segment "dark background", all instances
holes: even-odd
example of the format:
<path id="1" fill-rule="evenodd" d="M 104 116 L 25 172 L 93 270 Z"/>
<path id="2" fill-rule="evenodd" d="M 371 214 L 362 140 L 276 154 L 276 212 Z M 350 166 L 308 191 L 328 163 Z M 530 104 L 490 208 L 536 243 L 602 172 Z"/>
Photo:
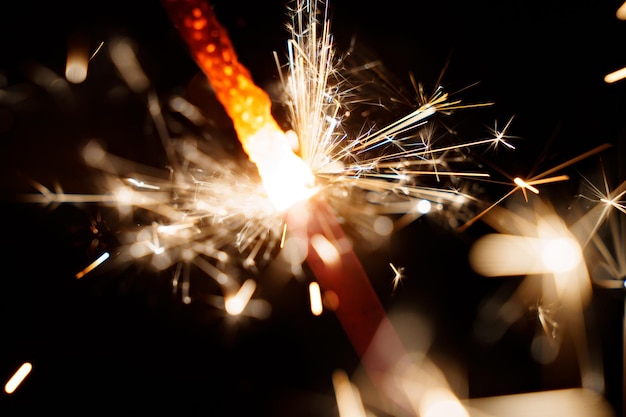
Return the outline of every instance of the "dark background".
<path id="1" fill-rule="evenodd" d="M 63 75 L 68 37 L 78 32 L 86 34 L 93 46 L 121 34 L 135 40 L 140 58 L 155 90 L 165 95 L 183 90 L 198 72 L 159 3 L 111 1 L 90 4 L 63 2 L 23 2 L 3 14 L 0 41 L 0 68 L 6 77 L 4 89 L 21 94 L 15 99 L 0 95 L 0 125 L 4 234 L 2 255 L 0 380 L 5 381 L 24 360 L 34 363 L 34 371 L 14 395 L 0 394 L 0 413 L 19 416 L 40 408 L 68 414 L 132 413 L 141 415 L 161 411 L 177 415 L 336 415 L 330 375 L 337 368 L 353 372 L 359 361 L 331 312 L 315 318 L 308 311 L 306 285 L 294 280 L 270 294 L 274 312 L 268 320 L 243 320 L 233 326 L 204 303 L 183 304 L 169 289 L 169 276 L 137 264 L 123 271 L 104 268 L 89 279 L 75 280 L 74 274 L 93 259 L 95 238 L 100 246 L 115 246 L 114 230 L 107 230 L 112 214 L 97 207 L 63 205 L 55 209 L 15 203 L 17 193 L 32 192 L 31 179 L 51 186 L 57 180 L 67 192 L 90 192 L 98 176 L 82 165 L 78 149 L 91 137 L 103 138 L 112 152 L 155 166 L 164 164 L 161 146 L 146 117 L 145 102 L 135 97 L 109 94 L 117 76 L 103 53 L 92 60 L 88 82 L 73 87 L 69 96 L 34 88 L 28 74 L 33 65 L 42 65 Z M 380 59 L 401 87 L 410 91 L 409 72 L 431 89 L 446 67 L 441 83 L 451 91 L 465 89 L 460 95 L 465 102 L 495 101 L 493 108 L 468 111 L 457 128 L 469 137 L 483 137 L 496 119 L 500 128 L 513 114 L 517 151 L 498 153 L 495 163 L 511 174 L 525 177 L 564 161 L 605 142 L 615 146 L 603 156 L 613 185 L 624 181 L 624 122 L 626 91 L 624 82 L 604 84 L 604 75 L 626 65 L 626 23 L 614 17 L 620 2 L 511 1 L 365 2 L 338 0 L 331 3 L 333 29 L 339 50 L 346 50 L 354 39 L 356 55 Z M 464 373 L 469 398 L 580 386 L 574 350 L 566 341 L 558 360 L 544 367 L 530 358 L 529 347 L 537 325 L 531 314 L 493 345 L 481 345 L 471 333 L 480 303 L 498 290 L 512 291 L 519 280 L 487 280 L 471 272 L 466 257 L 471 242 L 487 230 L 482 224 L 459 235 L 440 223 L 424 218 L 395 235 L 389 244 L 370 253 L 359 253 L 383 304 L 392 311 L 406 307 L 433 324 L 434 338 L 430 354 Z M 228 28 L 240 58 L 260 85 L 269 85 L 277 79 L 273 51 L 284 52 L 287 14 L 283 2 L 231 2 L 213 1 L 220 21 Z M 596 290 L 592 307 L 593 324 L 603 355 L 607 399 L 620 414 L 623 396 L 621 335 L 623 292 Z M 554 187 L 549 192 L 565 209 L 579 188 L 574 181 Z M 406 269 L 407 278 L 394 294 L 391 290 L 389 261 Z M 597 158 L 576 166 L 583 172 L 597 168 Z M 101 219 L 96 236 L 89 228 L 98 215 Z M 495 200 L 503 189 L 484 190 Z"/>

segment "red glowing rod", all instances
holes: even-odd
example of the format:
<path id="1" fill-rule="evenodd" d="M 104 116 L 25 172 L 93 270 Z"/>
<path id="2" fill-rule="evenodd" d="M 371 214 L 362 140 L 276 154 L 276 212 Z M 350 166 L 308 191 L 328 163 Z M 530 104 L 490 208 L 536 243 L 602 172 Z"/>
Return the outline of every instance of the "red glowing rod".
<path id="1" fill-rule="evenodd" d="M 324 290 L 334 292 L 340 300 L 336 313 L 352 345 L 375 383 L 382 383 L 382 378 L 405 353 L 398 335 L 394 332 L 387 316 L 361 264 L 352 249 L 331 209 L 322 197 L 317 196 L 294 204 L 286 212 L 286 219 L 290 232 L 308 242 L 307 263 Z M 274 167 L 283 163 L 279 158 L 298 158 L 288 146 L 285 135 L 271 115 L 271 102 L 268 95 L 254 84 L 249 72 L 239 61 L 226 30 L 221 26 L 209 4 L 202 0 L 164 0 L 164 5 L 171 19 L 190 49 L 192 55 L 211 83 L 219 100 L 232 120 L 233 124 L 243 148 L 257 166 L 266 186 L 263 163 Z M 381 328 L 385 335 L 384 349 L 372 342 Z M 290 177 L 291 171 L 278 172 L 280 177 Z M 268 147 L 272 149 L 271 156 L 261 151 Z M 279 156 L 274 150 L 280 149 Z M 270 162 L 263 158 L 273 158 Z"/>
<path id="2" fill-rule="evenodd" d="M 329 205 L 321 198 L 315 197 L 310 200 L 295 206 L 288 212 L 287 222 L 293 233 L 308 242 L 307 264 L 325 291 L 332 291 L 338 296 L 339 302 L 335 312 L 354 348 L 371 376 L 377 378 L 390 369 L 405 353 L 402 343 L 394 331 L 385 311 L 358 258 L 351 248 L 343 231 Z M 384 335 L 384 347 L 372 345 L 377 334 Z"/>

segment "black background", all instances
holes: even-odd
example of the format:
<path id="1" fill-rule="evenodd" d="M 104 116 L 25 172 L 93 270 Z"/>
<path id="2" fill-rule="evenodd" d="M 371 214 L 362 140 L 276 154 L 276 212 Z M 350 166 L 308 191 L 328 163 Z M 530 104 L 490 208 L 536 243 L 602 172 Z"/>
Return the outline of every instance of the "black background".
<path id="1" fill-rule="evenodd" d="M 147 134 L 145 103 L 135 98 L 120 99 L 108 94 L 115 71 L 103 55 L 93 58 L 88 84 L 73 86 L 72 97 L 61 98 L 29 86 L 29 67 L 37 63 L 63 75 L 68 37 L 77 32 L 86 33 L 93 46 L 120 34 L 134 39 L 153 88 L 164 94 L 181 91 L 198 72 L 159 2 L 115 2 L 40 2 L 16 4 L 13 12 L 4 12 L 0 47 L 0 70 L 4 70 L 7 90 L 24 92 L 24 98 L 15 102 L 0 101 L 0 120 L 4 239 L 2 252 L 0 380 L 5 381 L 24 360 L 34 363 L 34 371 L 14 395 L 0 395 L 0 413 L 19 416 L 36 409 L 72 414 L 93 415 L 101 412 L 142 415 L 160 411 L 178 415 L 226 415 L 319 416 L 336 414 L 330 376 L 335 369 L 355 370 L 359 362 L 332 313 L 314 318 L 308 311 L 306 285 L 295 280 L 272 292 L 273 315 L 267 320 L 245 320 L 233 326 L 200 302 L 185 306 L 169 289 L 169 277 L 137 264 L 123 271 L 104 269 L 92 278 L 76 281 L 73 275 L 93 258 L 91 220 L 102 213 L 97 207 L 63 205 L 55 209 L 14 203 L 15 194 L 32 191 L 30 178 L 50 186 L 57 180 L 67 192 L 88 192 L 98 178 L 80 162 L 79 148 L 88 138 L 101 137 L 113 152 L 157 167 L 164 162 L 156 134 Z M 511 133 L 521 137 L 516 152 L 499 152 L 496 162 L 512 175 L 529 176 L 539 163 L 544 170 L 604 142 L 615 145 L 605 157 L 614 186 L 624 180 L 624 120 L 626 83 L 604 84 L 603 75 L 626 65 L 626 23 L 614 17 L 620 2 L 511 1 L 365 2 L 337 0 L 331 4 L 333 30 L 340 51 L 356 41 L 355 54 L 380 59 L 403 88 L 410 88 L 409 71 L 427 86 L 435 85 L 444 66 L 443 86 L 453 91 L 478 83 L 460 94 L 466 102 L 494 101 L 494 107 L 465 113 L 466 124 L 457 128 L 469 137 L 481 137 L 496 119 L 500 127 L 515 114 Z M 390 309 L 408 308 L 431 321 L 435 332 L 431 355 L 464 370 L 470 398 L 580 386 L 575 356 L 567 342 L 556 362 L 542 367 L 531 359 L 528 348 L 537 325 L 531 314 L 495 345 L 480 345 L 471 334 L 479 304 L 499 288 L 519 282 L 487 280 L 472 273 L 466 260 L 468 247 L 485 229 L 481 225 L 457 235 L 440 224 L 423 219 L 396 234 L 387 245 L 363 256 L 363 262 L 384 305 Z M 270 85 L 277 77 L 272 51 L 284 51 L 287 15 L 283 2 L 213 2 L 219 18 L 228 29 L 241 59 L 260 85 Z M 596 335 L 603 348 L 608 400 L 619 414 L 622 406 L 621 320 L 623 292 L 597 290 L 592 304 Z M 389 262 L 405 267 L 407 278 L 394 294 L 391 290 Z M 578 189 L 575 182 L 557 186 L 550 191 L 560 202 L 569 202 Z M 114 245 L 113 233 L 102 223 L 99 245 Z M 580 164 L 581 171 L 598 165 L 596 159 Z"/>

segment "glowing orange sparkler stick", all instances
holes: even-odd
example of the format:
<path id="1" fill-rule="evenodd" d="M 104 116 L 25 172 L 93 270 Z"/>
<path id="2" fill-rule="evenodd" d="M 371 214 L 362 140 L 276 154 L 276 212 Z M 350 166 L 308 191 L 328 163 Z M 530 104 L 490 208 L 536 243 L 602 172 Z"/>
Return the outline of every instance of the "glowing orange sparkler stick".
<path id="1" fill-rule="evenodd" d="M 250 147 L 250 140 L 260 132 L 270 130 L 282 132 L 271 114 L 271 102 L 267 93 L 254 84 L 250 73 L 238 60 L 235 50 L 227 33 L 217 19 L 209 3 L 201 0 L 164 0 L 165 7 L 197 63 L 208 78 L 219 100 L 230 117 L 245 151 Z"/>
<path id="2" fill-rule="evenodd" d="M 221 26 L 208 3 L 202 0 L 164 0 L 164 5 L 173 22 L 186 42 L 193 56 L 210 81 L 218 98 L 231 118 L 243 148 L 257 165 L 265 187 L 277 187 L 273 190 L 267 189 L 270 198 L 274 197 L 273 193 L 290 194 L 291 200 L 277 204 L 277 209 L 290 208 L 287 212 L 287 223 L 294 234 L 300 235 L 308 243 L 307 262 L 325 291 L 332 291 L 340 298 L 336 314 L 353 346 L 374 382 L 382 384 L 382 378 L 405 353 L 400 339 L 394 331 L 382 305 L 358 259 L 350 247 L 346 246 L 347 240 L 338 222 L 327 203 L 320 197 L 309 198 L 315 193 L 312 189 L 313 176 L 304 163 L 291 149 L 285 133 L 281 130 L 271 114 L 271 102 L 266 93 L 255 85 L 248 70 L 239 62 L 226 30 Z M 382 329 L 385 339 L 384 349 L 375 343 L 375 337 Z M 291 179 L 299 177 L 298 181 L 285 183 L 285 179 Z"/>
<path id="3" fill-rule="evenodd" d="M 237 55 L 226 30 L 219 22 L 208 2 L 201 0 L 164 0 L 164 5 L 170 17 L 188 46 L 192 55 L 209 80 L 218 99 L 231 119 L 243 149 L 257 166 L 267 192 L 272 201 L 278 209 L 285 209 L 295 202 L 310 197 L 314 192 L 313 186 L 314 178 L 306 164 L 292 151 L 288 135 L 278 125 L 271 113 L 271 100 L 265 91 L 255 85 L 250 73 L 238 60 Z"/>

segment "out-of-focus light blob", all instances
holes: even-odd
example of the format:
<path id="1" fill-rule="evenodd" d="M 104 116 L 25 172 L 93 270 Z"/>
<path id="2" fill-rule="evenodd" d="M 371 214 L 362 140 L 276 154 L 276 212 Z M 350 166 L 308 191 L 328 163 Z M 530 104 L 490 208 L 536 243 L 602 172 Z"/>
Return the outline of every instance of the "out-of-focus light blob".
<path id="1" fill-rule="evenodd" d="M 418 212 L 422 214 L 426 214 L 430 212 L 432 207 L 432 205 L 430 201 L 423 199 L 418 202 L 417 207 Z"/>
<path id="2" fill-rule="evenodd" d="M 616 13 L 616 17 L 620 20 L 626 20 L 626 2 L 625 2 L 617 9 Z"/>
<path id="3" fill-rule="evenodd" d="M 256 288 L 256 283 L 253 279 L 249 279 L 244 282 L 240 288 L 234 296 L 226 297 L 225 302 L 225 309 L 227 313 L 234 316 L 239 315 L 243 312 L 251 298 Z"/>
<path id="4" fill-rule="evenodd" d="M 360 393 L 358 389 L 349 379 L 344 370 L 336 370 L 332 376 L 332 380 L 336 398 L 339 414 L 340 417 L 367 417 L 367 415 L 362 402 Z"/>
<path id="5" fill-rule="evenodd" d="M 393 222 L 389 217 L 385 216 L 377 216 L 373 223 L 374 230 L 378 235 L 383 236 L 387 236 L 391 234 L 394 230 L 394 226 Z"/>
<path id="6" fill-rule="evenodd" d="M 81 278 L 107 260 L 110 256 L 109 252 L 105 252 L 102 254 L 95 260 L 84 269 L 75 275 L 76 279 L 80 279 Z"/>
<path id="7" fill-rule="evenodd" d="M 569 271 L 573 269 L 578 265 L 582 258 L 582 253 L 578 244 L 573 238 L 565 237 L 542 239 L 541 244 L 541 258 L 547 270 L 553 273 L 557 273 Z"/>
<path id="8" fill-rule="evenodd" d="M 563 389 L 489 397 L 475 398 L 464 401 L 472 417 L 495 416 L 520 417 L 560 417 L 564 416 L 573 417 L 615 417 L 615 414 L 606 400 L 597 391 L 581 388 L 573 388 L 569 389 Z"/>
<path id="9" fill-rule="evenodd" d="M 519 234 L 499 233 L 490 233 L 479 238 L 472 246 L 469 253 L 469 258 L 472 268 L 477 272 L 485 276 L 513 276 L 543 274 L 557 274 L 570 271 L 579 266 L 582 259 L 582 251 L 578 243 L 565 226 L 560 224 L 557 219 L 539 217 L 535 225 Z M 495 221 L 503 224 L 511 222 L 512 217 L 507 221 L 512 214 L 502 210 L 503 217 Z M 512 222 L 508 225 L 515 228 Z M 515 218 L 521 223 L 521 218 Z"/>
<path id="10" fill-rule="evenodd" d="M 320 234 L 315 234 L 311 236 L 310 243 L 322 260 L 326 265 L 334 265 L 338 263 L 340 259 L 340 255 L 339 251 L 336 246 L 331 243 L 324 235 Z"/>
<path id="11" fill-rule="evenodd" d="M 626 67 L 619 69 L 608 74 L 604 77 L 604 81 L 609 84 L 614 83 L 623 79 L 626 78 Z"/>
<path id="12" fill-rule="evenodd" d="M 513 276 L 538 275 L 524 279 L 506 304 L 528 305 L 528 300 L 537 300 L 538 321 L 547 337 L 536 340 L 532 348 L 535 359 L 544 364 L 552 360 L 561 343 L 560 328 L 567 327 L 575 341 L 581 379 L 583 388 L 603 390 L 602 366 L 599 360 L 600 354 L 591 340 L 586 338 L 584 308 L 589 303 L 592 292 L 590 276 L 583 258 L 580 241 L 585 241 L 585 237 L 564 222 L 549 205 L 542 203 L 537 196 L 533 201 L 535 207 L 518 206 L 513 212 L 503 208 L 494 209 L 485 220 L 502 234 L 490 234 L 478 239 L 470 249 L 469 256 L 470 264 L 477 272 L 486 276 Z"/>
<path id="13" fill-rule="evenodd" d="M 541 240 L 537 238 L 494 233 L 482 236 L 473 244 L 469 253 L 470 264 L 475 271 L 484 276 L 491 277 L 515 276 L 545 273 L 551 272 L 542 260 L 543 252 L 543 245 Z"/>
<path id="14" fill-rule="evenodd" d="M 145 92 L 150 85 L 150 81 L 142 70 L 132 46 L 128 39 L 120 38 L 112 41 L 109 45 L 109 49 L 111 58 L 121 76 L 132 91 L 139 93 Z"/>
<path id="15" fill-rule="evenodd" d="M 433 388 L 426 392 L 420 404 L 420 416 L 425 417 L 469 417 L 468 413 L 455 395 L 447 389 L 441 388 Z"/>
<path id="16" fill-rule="evenodd" d="M 323 310 L 323 304 L 320 287 L 317 282 L 311 282 L 309 285 L 309 291 L 310 305 L 311 311 L 313 315 L 318 316 L 322 314 Z"/>
<path id="17" fill-rule="evenodd" d="M 68 51 L 66 61 L 65 77 L 71 84 L 79 84 L 85 81 L 87 77 L 89 59 L 88 48 L 88 44 L 85 38 L 80 34 L 75 34 L 68 39 Z"/>
<path id="18" fill-rule="evenodd" d="M 30 362 L 24 362 L 18 369 L 10 378 L 5 385 L 4 389 L 7 394 L 11 394 L 15 392 L 15 391 L 28 375 L 31 371 L 33 367 Z"/>

